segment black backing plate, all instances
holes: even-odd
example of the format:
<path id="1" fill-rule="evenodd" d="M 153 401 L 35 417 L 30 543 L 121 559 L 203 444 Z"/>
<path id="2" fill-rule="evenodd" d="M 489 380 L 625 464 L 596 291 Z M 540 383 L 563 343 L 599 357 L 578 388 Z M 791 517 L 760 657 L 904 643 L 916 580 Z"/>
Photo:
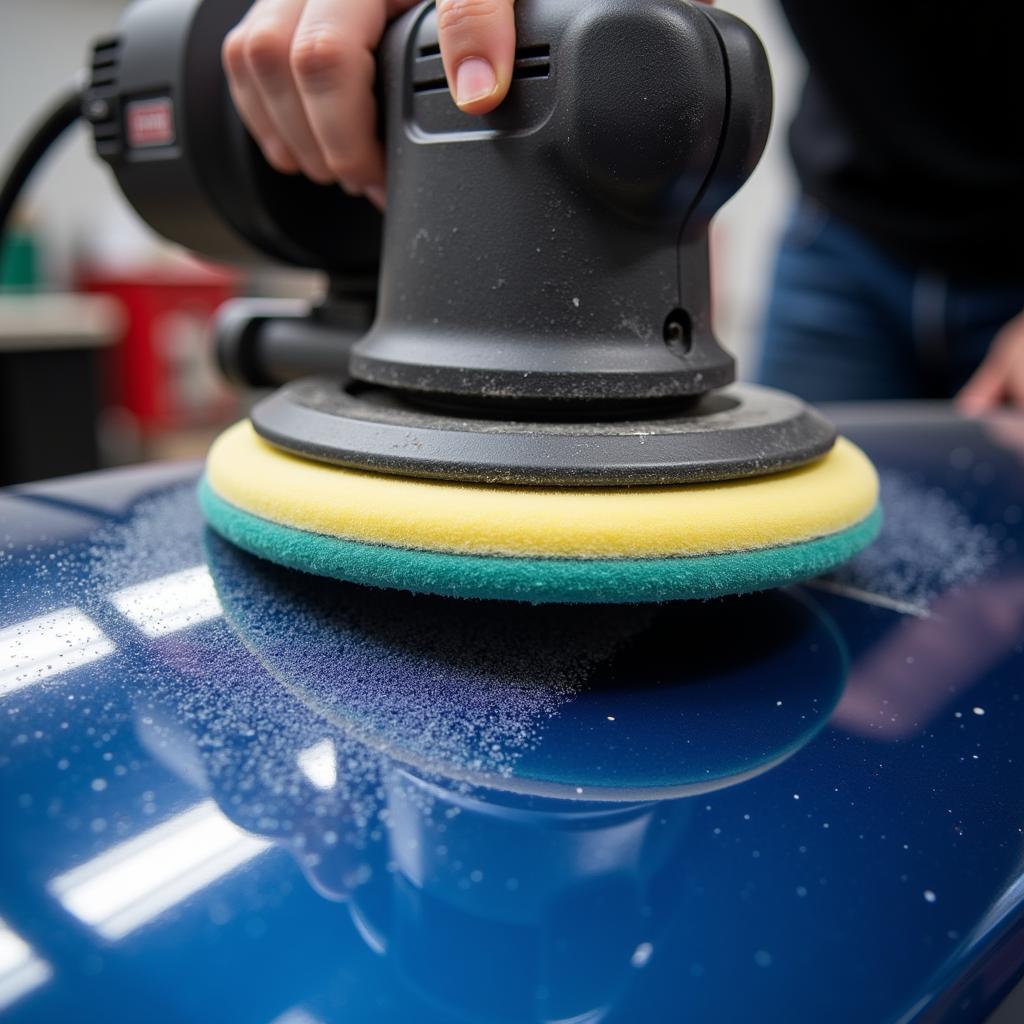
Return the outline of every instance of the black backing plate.
<path id="1" fill-rule="evenodd" d="M 275 446 L 303 457 L 344 467 L 413 477 L 494 484 L 592 486 L 659 485 L 716 481 L 758 476 L 805 464 L 825 454 L 835 442 L 835 429 L 819 414 L 792 395 L 752 385 L 737 385 L 707 396 L 682 413 L 640 421 L 530 422 L 458 417 L 425 411 L 382 389 L 352 395 L 334 378 L 308 378 L 290 383 L 256 405 L 250 417 L 258 434 Z"/>

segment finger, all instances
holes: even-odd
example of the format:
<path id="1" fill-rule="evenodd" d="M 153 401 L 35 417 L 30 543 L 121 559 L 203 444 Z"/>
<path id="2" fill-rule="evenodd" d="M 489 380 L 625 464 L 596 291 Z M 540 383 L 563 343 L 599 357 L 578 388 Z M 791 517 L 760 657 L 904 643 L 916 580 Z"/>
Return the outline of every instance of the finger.
<path id="1" fill-rule="evenodd" d="M 1009 415 L 989 417 L 985 424 L 985 431 L 999 447 L 1015 455 L 1024 463 L 1024 417 Z"/>
<path id="2" fill-rule="evenodd" d="M 1006 389 L 1006 397 L 1012 406 L 1017 409 L 1024 409 L 1024 359 L 1019 356 L 1011 368 L 1010 377 Z"/>
<path id="3" fill-rule="evenodd" d="M 246 29 L 243 21 L 226 36 L 222 51 L 222 61 L 226 74 L 232 100 L 244 124 L 259 146 L 270 164 L 280 172 L 288 174 L 299 173 L 300 164 L 290 149 L 279 136 L 269 115 L 266 111 L 252 75 L 244 50 L 247 44 Z"/>
<path id="4" fill-rule="evenodd" d="M 987 357 L 956 396 L 955 403 L 957 409 L 967 415 L 979 415 L 999 405 L 1004 396 L 1009 377 L 1007 364 L 998 345 L 993 344 Z"/>
<path id="5" fill-rule="evenodd" d="M 1004 399 L 1017 409 L 1024 407 L 1024 314 L 1016 318 L 1005 327 L 997 340 L 1005 360 L 1006 378 L 1004 389 Z"/>
<path id="6" fill-rule="evenodd" d="M 255 87 L 273 127 L 275 135 L 294 155 L 304 173 L 313 180 L 323 183 L 332 181 L 333 177 L 309 124 L 291 68 L 291 54 L 295 33 L 300 22 L 305 4 L 300 0 L 260 0 L 249 14 L 244 52 Z"/>
<path id="7" fill-rule="evenodd" d="M 290 58 L 291 68 L 308 122 L 330 171 L 350 191 L 358 194 L 375 189 L 378 197 L 385 181 L 383 149 L 377 135 L 377 106 L 375 96 L 375 50 L 385 29 L 387 10 L 382 0 L 308 0 L 294 35 Z"/>
<path id="8" fill-rule="evenodd" d="M 437 17 L 441 51 L 446 74 L 455 101 L 463 111 L 473 114 L 487 113 L 499 105 L 508 93 L 515 56 L 515 30 L 513 0 L 438 0 Z"/>
<path id="9" fill-rule="evenodd" d="M 385 6 L 386 12 L 386 20 L 390 22 L 404 12 L 417 4 L 421 0 L 386 0 Z"/>

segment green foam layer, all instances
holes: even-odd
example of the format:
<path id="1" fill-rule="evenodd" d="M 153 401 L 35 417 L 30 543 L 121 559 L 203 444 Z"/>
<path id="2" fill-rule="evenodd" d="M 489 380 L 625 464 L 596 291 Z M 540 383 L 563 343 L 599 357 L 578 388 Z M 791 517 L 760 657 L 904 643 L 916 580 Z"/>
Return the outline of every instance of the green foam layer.
<path id="1" fill-rule="evenodd" d="M 880 506 L 856 525 L 835 534 L 805 542 L 741 552 L 682 557 L 631 559 L 572 559 L 487 556 L 437 552 L 370 544 L 305 531 L 255 516 L 220 498 L 204 478 L 199 485 L 199 500 L 207 521 L 222 537 L 257 556 L 297 570 L 356 583 L 444 596 L 523 601 L 534 603 L 636 603 L 705 598 L 763 590 L 821 574 L 849 559 L 876 538 L 882 521 Z"/>

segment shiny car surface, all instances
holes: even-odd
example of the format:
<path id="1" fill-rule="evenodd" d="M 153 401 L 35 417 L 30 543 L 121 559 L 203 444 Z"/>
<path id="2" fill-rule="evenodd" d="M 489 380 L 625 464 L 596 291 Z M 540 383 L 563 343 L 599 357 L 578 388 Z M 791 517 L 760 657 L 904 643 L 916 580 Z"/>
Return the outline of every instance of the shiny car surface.
<path id="1" fill-rule="evenodd" d="M 656 607 L 537 607 L 443 600 L 328 582 L 256 561 L 204 529 L 195 503 L 196 465 L 161 465 L 25 486 L 0 495 L 0 1014 L 12 1021 L 324 1022 L 545 1021 L 869 1022 L 986 1020 L 1024 972 L 1024 419 L 964 422 L 939 409 L 893 410 L 839 417 L 880 468 L 887 523 L 877 544 L 831 578 L 765 594 Z"/>

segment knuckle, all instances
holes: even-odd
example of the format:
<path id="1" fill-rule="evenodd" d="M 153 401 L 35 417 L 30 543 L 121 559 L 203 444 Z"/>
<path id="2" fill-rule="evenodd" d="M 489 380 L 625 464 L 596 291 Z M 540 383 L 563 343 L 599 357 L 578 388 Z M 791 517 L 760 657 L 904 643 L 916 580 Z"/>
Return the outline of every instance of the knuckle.
<path id="1" fill-rule="evenodd" d="M 341 181 L 350 181 L 355 179 L 360 162 L 351 154 L 340 152 L 336 152 L 326 155 L 327 166 L 333 177 Z"/>
<path id="2" fill-rule="evenodd" d="M 309 32 L 304 32 L 297 36 L 292 45 L 290 55 L 291 68 L 296 77 L 304 82 L 318 82 L 327 79 L 334 81 L 347 75 L 357 60 L 357 49 L 341 32 L 327 28 L 319 28 Z"/>
<path id="3" fill-rule="evenodd" d="M 262 73 L 274 73 L 288 68 L 289 40 L 287 34 L 274 23 L 265 23 L 254 27 L 247 32 L 245 42 L 245 55 L 253 68 Z"/>
<path id="4" fill-rule="evenodd" d="M 472 30 L 479 21 L 489 19 L 497 12 L 499 4 L 494 0 L 440 0 L 437 6 L 438 29 L 442 33 L 455 33 L 465 30 Z"/>
<path id="5" fill-rule="evenodd" d="M 267 138 L 261 143 L 261 147 L 268 162 L 277 170 L 283 173 L 291 173 L 295 170 L 296 164 L 289 150 L 277 140 Z"/>
<path id="6" fill-rule="evenodd" d="M 239 27 L 229 33 L 223 43 L 221 56 L 223 65 L 230 74 L 237 78 L 244 75 L 246 56 L 245 51 L 246 45 L 244 33 Z"/>
<path id="7" fill-rule="evenodd" d="M 336 179 L 326 167 L 311 164 L 303 168 L 305 176 L 317 184 L 326 185 L 331 183 Z"/>
<path id="8" fill-rule="evenodd" d="M 327 157 L 327 163 L 332 179 L 338 181 L 346 191 L 356 194 L 361 194 L 365 186 L 372 183 L 374 171 L 371 160 L 364 153 L 336 153 Z"/>

